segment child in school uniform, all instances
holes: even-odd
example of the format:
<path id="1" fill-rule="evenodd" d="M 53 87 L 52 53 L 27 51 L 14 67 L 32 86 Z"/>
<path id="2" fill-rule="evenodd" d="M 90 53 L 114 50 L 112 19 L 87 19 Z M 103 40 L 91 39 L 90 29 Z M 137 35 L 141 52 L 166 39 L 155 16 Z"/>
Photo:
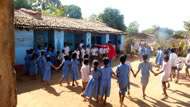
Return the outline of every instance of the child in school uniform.
<path id="1" fill-rule="evenodd" d="M 73 52 L 77 54 L 77 60 L 80 60 L 80 53 L 79 48 L 75 48 L 77 49 Z"/>
<path id="2" fill-rule="evenodd" d="M 65 51 L 66 50 L 62 49 L 62 53 L 61 58 L 62 61 L 65 60 L 65 55 L 66 57 Z"/>
<path id="3" fill-rule="evenodd" d="M 45 71 L 46 56 L 45 58 L 45 55 L 46 53 L 43 49 L 41 52 L 41 55 L 38 60 L 39 72 L 39 74 L 41 75 L 42 79 Z"/>
<path id="4" fill-rule="evenodd" d="M 47 56 L 46 57 L 45 70 L 43 77 L 44 85 L 50 85 L 49 80 L 50 82 L 51 76 L 51 68 L 54 68 L 55 70 L 59 69 L 53 65 L 51 61 L 51 57 L 49 55 Z"/>
<path id="5" fill-rule="evenodd" d="M 149 46 L 147 46 L 145 50 L 145 54 L 148 55 L 148 62 L 150 60 L 151 52 L 151 50 Z"/>
<path id="6" fill-rule="evenodd" d="M 66 80 L 68 85 L 70 84 L 68 79 L 69 77 L 69 73 L 71 62 L 69 59 L 69 56 L 65 56 L 65 59 L 64 57 L 65 60 L 64 59 L 58 68 L 59 70 L 62 66 L 62 77 L 59 82 L 60 86 L 62 86 L 62 83 L 64 79 Z"/>
<path id="7" fill-rule="evenodd" d="M 127 55 L 125 55 L 126 59 L 125 64 L 129 65 L 130 69 L 131 73 L 132 71 L 133 76 L 135 76 L 135 74 L 130 63 L 131 62 L 127 60 Z M 127 94 L 130 95 L 130 71 L 129 73 L 129 82 L 128 87 Z"/>
<path id="8" fill-rule="evenodd" d="M 77 55 L 78 54 L 74 53 L 72 54 L 71 67 L 71 76 L 72 82 L 72 86 L 76 86 L 74 85 L 78 86 L 78 82 L 77 81 L 79 78 L 78 67 L 79 61 L 76 59 Z"/>
<path id="9" fill-rule="evenodd" d="M 49 55 L 51 58 L 52 54 L 52 48 L 50 47 L 48 47 L 46 55 L 47 57 Z"/>
<path id="10" fill-rule="evenodd" d="M 176 52 L 175 54 L 176 50 L 177 49 L 173 48 L 172 47 L 171 52 L 169 59 L 171 64 L 172 69 L 171 67 L 171 71 L 172 70 L 170 75 L 170 79 L 172 82 L 172 78 L 174 78 L 176 74 L 177 66 L 177 56 Z"/>
<path id="11" fill-rule="evenodd" d="M 141 62 L 144 54 L 144 47 L 142 45 L 139 47 L 139 52 L 140 60 Z"/>
<path id="12" fill-rule="evenodd" d="M 105 48 L 99 48 L 99 60 L 102 61 L 103 55 L 104 54 L 103 49 Z"/>
<path id="13" fill-rule="evenodd" d="M 47 52 L 48 46 L 47 42 L 46 44 L 45 42 L 43 49 L 46 53 Z"/>
<path id="14" fill-rule="evenodd" d="M 89 75 L 90 73 L 89 60 L 88 59 L 84 59 L 83 64 L 80 71 L 81 71 L 82 87 L 82 91 L 83 93 L 85 89 L 88 83 L 88 82 L 90 79 Z M 84 98 L 84 93 L 82 95 Z"/>
<path id="15" fill-rule="evenodd" d="M 186 61 L 185 65 L 186 63 L 186 74 L 185 78 L 190 78 L 189 71 L 188 70 L 190 67 L 190 47 L 187 51 Z"/>
<path id="16" fill-rule="evenodd" d="M 117 81 L 119 86 L 119 96 L 121 107 L 123 104 L 123 103 L 126 91 L 127 91 L 129 84 L 129 74 L 130 70 L 131 70 L 129 65 L 124 63 L 126 62 L 126 57 L 125 55 L 121 55 L 120 58 L 120 60 L 121 64 L 117 66 L 116 71 L 116 76 L 118 77 Z"/>
<path id="17" fill-rule="evenodd" d="M 181 54 L 178 54 L 177 67 L 177 72 L 175 84 L 176 83 L 180 82 L 179 81 L 179 72 L 183 69 L 184 63 L 184 61 Z"/>
<path id="18" fill-rule="evenodd" d="M 37 58 L 35 54 L 34 54 L 31 59 L 30 66 L 30 72 L 29 73 L 32 79 L 37 79 L 37 76 L 36 78 L 38 71 L 37 59 L 35 58 Z"/>
<path id="19" fill-rule="evenodd" d="M 25 63 L 24 66 L 24 70 L 27 72 L 29 72 L 30 66 L 30 58 L 29 60 L 30 51 L 28 49 L 26 52 L 26 55 L 24 59 Z"/>
<path id="20" fill-rule="evenodd" d="M 56 64 L 58 67 L 61 63 L 60 51 L 57 51 L 56 56 Z"/>
<path id="21" fill-rule="evenodd" d="M 101 66 L 100 72 L 101 70 L 101 77 L 100 82 L 99 95 L 101 98 L 101 103 L 106 104 L 107 97 L 111 96 L 110 95 L 111 85 L 111 76 L 114 75 L 115 77 L 115 74 L 112 69 L 109 65 L 109 58 L 105 57 L 103 60 L 103 62 L 104 66 L 102 68 Z M 105 95 L 105 99 L 103 101 L 103 98 Z"/>
<path id="22" fill-rule="evenodd" d="M 84 58 L 85 52 L 86 54 L 85 50 L 85 46 L 83 45 L 80 51 L 81 51 L 81 55 L 80 60 L 81 66 L 82 64 L 82 62 Z"/>
<path id="23" fill-rule="evenodd" d="M 98 60 L 94 60 L 93 63 L 93 68 L 91 72 L 92 77 L 88 83 L 84 93 L 85 96 L 90 97 L 89 104 L 91 104 L 91 97 L 97 98 L 96 99 L 97 103 L 98 103 L 98 99 L 99 89 L 100 80 L 101 76 L 101 72 L 99 68 L 98 70 L 99 62 Z"/>
<path id="24" fill-rule="evenodd" d="M 143 62 L 142 62 L 139 64 L 137 73 L 135 74 L 135 78 L 140 71 L 141 71 L 141 83 L 142 87 L 143 99 L 145 99 L 146 93 L 145 95 L 145 91 L 149 81 L 149 75 L 150 75 L 149 71 L 151 71 L 155 76 L 155 73 L 152 69 L 152 65 L 149 61 L 148 63 L 147 60 L 148 56 L 147 55 L 143 55 Z"/>
<path id="25" fill-rule="evenodd" d="M 162 48 L 159 47 L 158 50 L 156 58 L 156 63 L 158 67 L 157 71 L 159 71 L 159 70 L 163 63 L 163 53 Z"/>
<path id="26" fill-rule="evenodd" d="M 42 49 L 41 45 L 39 45 L 37 51 L 36 49 L 36 53 L 39 57 L 41 53 L 41 47 Z"/>
<path id="27" fill-rule="evenodd" d="M 86 55 L 87 53 L 90 57 L 90 45 L 87 45 L 86 51 Z"/>
<path id="28" fill-rule="evenodd" d="M 166 90 L 167 89 L 166 84 L 168 83 L 169 84 L 168 80 L 171 72 L 171 65 L 169 60 L 169 56 L 167 54 L 165 57 L 164 55 L 164 60 L 163 65 L 161 71 L 162 72 L 156 73 L 156 75 L 161 74 L 161 80 L 162 84 L 163 92 L 165 96 L 163 99 L 169 98 L 168 97 Z"/>
<path id="29" fill-rule="evenodd" d="M 51 60 L 53 65 L 56 65 L 56 57 L 57 53 L 56 53 L 54 48 L 52 49 Z"/>

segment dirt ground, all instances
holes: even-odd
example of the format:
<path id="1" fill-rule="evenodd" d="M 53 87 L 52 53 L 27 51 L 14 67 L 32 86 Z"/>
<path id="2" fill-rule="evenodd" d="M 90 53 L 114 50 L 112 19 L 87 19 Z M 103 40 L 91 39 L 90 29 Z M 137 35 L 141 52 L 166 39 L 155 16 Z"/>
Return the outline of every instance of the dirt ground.
<path id="1" fill-rule="evenodd" d="M 81 92 L 81 80 L 79 80 L 80 86 L 74 88 L 70 86 L 69 86 L 65 83 L 64 82 L 62 87 L 57 83 L 61 77 L 61 73 L 57 74 L 59 73 L 54 72 L 51 81 L 50 80 L 51 86 L 49 87 L 45 87 L 41 84 L 40 80 L 32 80 L 26 76 L 20 74 L 18 78 L 17 76 L 17 87 L 18 103 L 18 107 L 80 107 L 87 107 L 89 103 L 84 101 L 82 97 L 80 96 Z M 175 82 L 169 82 L 171 83 L 171 87 L 167 90 L 169 97 L 169 98 L 165 100 L 161 100 L 163 97 L 162 93 L 162 89 L 160 79 L 160 75 L 159 75 L 155 77 L 152 73 L 150 76 L 150 80 L 146 90 L 147 97 L 146 100 L 143 100 L 140 82 L 140 74 L 135 78 L 131 75 L 130 79 L 131 83 L 131 91 L 130 89 L 131 96 L 126 96 L 124 101 L 124 105 L 128 107 L 136 107 L 140 106 L 145 107 L 152 107 L 150 106 L 156 107 L 160 106 L 161 107 L 168 107 L 173 106 L 182 107 L 180 106 L 190 107 L 190 79 L 188 80 L 183 78 L 185 72 L 183 68 L 183 71 L 181 71 L 180 80 L 178 84 L 173 83 Z M 105 107 L 119 107 L 120 106 L 119 99 L 118 90 L 119 90 L 116 79 L 112 78 L 111 87 L 111 94 L 109 98 L 107 100 L 107 106 L 106 104 Z M 129 59 L 133 68 L 136 73 L 138 65 L 140 62 L 135 58 L 131 59 Z M 116 69 L 116 65 L 120 64 L 119 63 L 118 58 L 113 61 L 114 68 L 113 66 L 113 68 L 114 72 Z M 97 104 L 94 99 L 92 102 L 92 106 L 99 107 L 103 107 L 105 106 L 104 105 L 98 104 Z M 151 62 L 154 62 L 155 58 L 151 58 Z M 156 68 L 152 69 L 157 73 Z"/>

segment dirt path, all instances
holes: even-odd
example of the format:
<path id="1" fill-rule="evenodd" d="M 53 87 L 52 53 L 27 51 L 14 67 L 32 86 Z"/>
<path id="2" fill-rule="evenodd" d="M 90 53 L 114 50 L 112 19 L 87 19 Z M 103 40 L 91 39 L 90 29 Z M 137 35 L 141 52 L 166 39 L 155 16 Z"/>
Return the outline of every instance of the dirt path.
<path id="1" fill-rule="evenodd" d="M 80 107 L 88 107 L 88 102 L 84 102 L 82 97 L 80 96 L 81 92 L 81 80 L 79 80 L 80 86 L 75 88 L 73 88 L 65 83 L 63 86 L 59 86 L 57 83 L 61 76 L 61 74 L 54 73 L 52 77 L 51 84 L 53 84 L 49 87 L 43 87 L 39 80 L 31 80 L 24 76 L 18 78 L 17 83 L 18 103 L 18 107 Z M 124 104 L 129 107 L 136 107 L 140 106 L 144 107 L 148 107 L 152 106 L 156 107 L 158 106 L 162 107 L 179 106 L 186 106 L 190 107 L 190 80 L 183 79 L 184 73 L 184 68 L 181 74 L 181 78 L 178 85 L 173 82 L 171 82 L 171 87 L 167 90 L 169 97 L 167 100 L 161 100 L 162 96 L 162 89 L 160 79 L 160 75 L 156 77 L 152 74 L 151 74 L 149 83 L 146 92 L 148 96 L 146 100 L 143 100 L 142 95 L 140 81 L 140 75 L 138 75 L 135 79 L 131 74 L 130 82 L 131 80 L 131 97 L 130 97 L 126 95 L 125 99 Z M 118 92 L 118 88 L 119 90 L 117 83 L 115 79 L 112 79 L 111 94 L 107 101 L 109 103 L 105 106 L 108 107 L 118 107 L 120 106 Z M 137 67 L 140 62 L 134 59 L 133 59 L 131 64 L 135 72 L 137 71 Z M 98 104 L 94 102 L 93 100 L 92 105 L 96 107 L 103 107 L 103 105 Z M 119 64 L 119 63 L 118 59 L 115 59 L 113 65 L 115 65 Z M 152 63 L 155 59 L 154 58 L 150 60 Z M 116 66 L 112 68 L 115 72 Z M 155 67 L 154 70 L 156 70 Z"/>

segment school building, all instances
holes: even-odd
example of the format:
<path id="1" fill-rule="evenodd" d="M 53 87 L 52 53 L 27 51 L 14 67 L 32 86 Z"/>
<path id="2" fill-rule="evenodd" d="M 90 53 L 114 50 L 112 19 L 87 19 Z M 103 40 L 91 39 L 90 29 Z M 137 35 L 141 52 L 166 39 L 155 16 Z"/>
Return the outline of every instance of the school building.
<path id="1" fill-rule="evenodd" d="M 121 42 L 121 45 L 124 45 L 125 32 L 108 27 L 106 24 L 96 21 L 90 21 L 79 19 L 68 18 L 60 16 L 46 15 L 39 12 L 34 11 L 25 9 L 22 8 L 22 9 L 14 11 L 14 15 L 15 37 L 15 61 L 16 65 L 23 65 L 24 63 L 24 57 L 26 54 L 26 50 L 32 48 L 36 49 L 38 45 L 42 45 L 43 47 L 44 43 L 52 44 L 51 45 L 57 50 L 62 50 L 64 42 L 67 42 L 71 50 L 73 50 L 77 47 L 78 47 L 81 40 L 83 40 L 85 45 L 101 44 L 104 45 L 106 44 L 108 40 L 111 40 L 114 45 L 118 46 L 118 40 L 122 41 Z"/>

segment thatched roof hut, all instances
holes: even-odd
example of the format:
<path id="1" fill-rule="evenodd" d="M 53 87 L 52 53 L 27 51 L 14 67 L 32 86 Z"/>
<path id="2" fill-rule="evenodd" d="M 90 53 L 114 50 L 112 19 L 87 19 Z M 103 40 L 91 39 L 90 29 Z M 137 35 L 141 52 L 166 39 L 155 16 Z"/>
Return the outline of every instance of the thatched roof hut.
<path id="1" fill-rule="evenodd" d="M 62 30 L 70 32 L 89 32 L 103 34 L 110 34 L 123 35 L 127 34 L 125 32 L 111 28 L 111 27 L 106 26 L 106 24 L 100 22 L 94 21 L 85 21 L 87 20 L 68 18 L 60 16 L 49 15 L 41 14 L 40 12 L 24 9 L 23 8 L 19 10 L 15 10 L 14 13 L 15 14 L 14 21 L 15 28 L 20 29 L 25 29 L 44 30 Z"/>

